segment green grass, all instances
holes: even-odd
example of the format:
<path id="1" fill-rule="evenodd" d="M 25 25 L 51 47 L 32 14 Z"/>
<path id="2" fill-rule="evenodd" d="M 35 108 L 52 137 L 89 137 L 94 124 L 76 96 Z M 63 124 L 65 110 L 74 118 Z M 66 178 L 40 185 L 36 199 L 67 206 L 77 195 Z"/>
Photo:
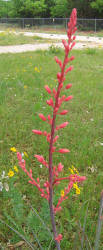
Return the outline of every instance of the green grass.
<path id="1" fill-rule="evenodd" d="M 26 36 L 22 34 L 16 34 L 15 36 L 15 33 L 11 32 L 12 33 L 8 32 L 1 32 L 0 35 L 0 46 L 10 45 L 14 45 L 27 44 L 32 44 L 46 42 L 50 42 L 50 40 L 48 39 L 44 39 L 40 37 L 34 35 L 33 37 Z"/>
<path id="2" fill-rule="evenodd" d="M 63 234 L 63 240 L 61 243 L 61 249 L 72 249 L 76 246 L 76 250 L 80 249 L 81 230 L 78 225 L 79 220 L 83 228 L 84 218 L 88 204 L 88 211 L 85 231 L 91 243 L 92 247 L 94 246 L 95 235 L 99 209 L 100 194 L 103 187 L 103 146 L 99 143 L 103 143 L 103 65 L 102 50 L 99 49 L 92 52 L 87 50 L 77 51 L 72 52 L 76 59 L 73 61 L 74 69 L 67 77 L 66 83 L 71 82 L 74 86 L 66 93 L 74 96 L 74 100 L 64 106 L 65 109 L 69 109 L 69 114 L 63 118 L 58 117 L 57 124 L 63 121 L 69 121 L 68 127 L 60 131 L 60 136 L 57 147 L 64 147 L 70 149 L 70 154 L 65 156 L 58 154 L 54 154 L 54 165 L 61 161 L 64 165 L 64 175 L 70 174 L 68 168 L 74 165 L 78 170 L 80 175 L 84 175 L 88 178 L 83 185 L 80 185 L 81 193 L 78 197 L 73 190 L 70 194 L 69 199 L 63 203 L 64 210 L 56 216 L 58 231 Z M 0 56 L 0 119 L 1 123 L 0 136 L 0 177 L 3 170 L 8 173 L 9 169 L 13 169 L 14 164 L 18 166 L 16 157 L 16 153 L 11 152 L 10 148 L 14 146 L 19 152 L 28 152 L 27 165 L 27 169 L 32 168 L 35 179 L 39 176 L 42 183 L 47 175 L 47 170 L 40 168 L 40 165 L 33 156 L 35 154 L 41 154 L 48 160 L 48 145 L 44 138 L 32 134 L 32 129 L 49 130 L 49 127 L 38 118 L 38 113 L 42 113 L 45 115 L 51 113 L 51 109 L 46 104 L 46 100 L 50 98 L 44 89 L 44 85 L 48 84 L 52 89 L 56 84 L 56 74 L 59 69 L 57 64 L 54 61 L 54 51 L 62 59 L 64 53 L 60 50 L 51 50 L 47 51 L 38 51 L 34 53 L 25 53 L 12 55 L 8 54 Z M 37 234 L 44 249 L 48 249 L 49 242 L 49 238 L 36 217 L 32 212 L 28 205 L 29 202 L 40 214 L 48 226 L 50 226 L 50 221 L 48 207 L 47 203 L 39 196 L 36 188 L 29 184 L 27 176 L 19 168 L 19 172 L 13 177 L 8 180 L 10 188 L 8 193 L 4 189 L 0 194 L 0 218 L 23 234 L 26 232 L 27 237 L 38 249 L 38 246 L 30 230 L 31 226 Z M 2 224 L 0 224 L 0 232 L 1 246 L 6 249 L 9 239 L 12 246 L 22 239 Z M 63 187 L 63 182 L 57 190 L 58 195 Z M 23 244 L 22 249 L 30 249 L 27 244 Z M 101 238 L 100 249 L 102 249 L 103 233 Z M 38 67 L 40 72 L 35 72 L 34 67 Z M 54 249 L 53 243 L 51 249 Z M 83 249 L 87 249 L 85 245 Z"/>

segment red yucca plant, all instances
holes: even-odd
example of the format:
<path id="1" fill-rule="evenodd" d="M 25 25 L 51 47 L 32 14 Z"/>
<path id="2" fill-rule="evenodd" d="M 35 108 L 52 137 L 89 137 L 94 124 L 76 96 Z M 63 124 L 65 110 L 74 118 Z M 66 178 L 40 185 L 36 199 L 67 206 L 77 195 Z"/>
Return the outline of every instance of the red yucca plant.
<path id="1" fill-rule="evenodd" d="M 75 38 L 74 34 L 77 29 L 76 26 L 77 14 L 76 9 L 73 9 L 72 14 L 71 12 L 70 20 L 68 24 L 68 28 L 67 33 L 68 41 L 64 40 L 62 42 L 64 46 L 65 54 L 63 63 L 60 59 L 59 60 L 56 56 L 55 59 L 56 63 L 58 64 L 60 68 L 60 72 L 57 73 L 57 77 L 58 85 L 56 90 L 54 87 L 52 91 L 47 84 L 45 87 L 45 89 L 48 93 L 51 96 L 49 100 L 47 100 L 47 104 L 51 107 L 53 111 L 53 115 L 52 117 L 48 114 L 47 118 L 42 114 L 40 112 L 39 116 L 43 121 L 48 123 L 50 126 L 51 131 L 49 134 L 47 131 L 35 130 L 31 131 L 35 134 L 45 136 L 49 145 L 49 157 L 48 162 L 46 161 L 42 155 L 39 155 L 35 154 L 34 157 L 48 169 L 49 176 L 47 181 L 46 179 L 43 187 L 41 187 L 39 177 L 35 180 L 32 175 L 32 169 L 28 172 L 25 165 L 25 161 L 26 160 L 22 159 L 22 155 L 18 152 L 17 155 L 17 159 L 18 157 L 19 164 L 22 169 L 28 176 L 30 178 L 29 183 L 30 183 L 37 187 L 42 197 L 46 199 L 49 203 L 51 220 L 53 233 L 54 235 L 54 239 L 56 243 L 56 248 L 60 250 L 60 242 L 62 238 L 62 234 L 57 234 L 55 220 L 55 213 L 61 210 L 61 203 L 68 198 L 68 195 L 73 186 L 74 182 L 81 182 L 85 180 L 85 176 L 79 176 L 76 174 L 72 174 L 72 175 L 60 178 L 59 175 L 62 172 L 63 168 L 62 162 L 57 165 L 59 166 L 54 166 L 53 163 L 53 154 L 56 152 L 63 154 L 71 152 L 68 149 L 64 148 L 56 149 L 56 146 L 54 146 L 59 137 L 58 135 L 55 135 L 58 131 L 59 130 L 67 126 L 68 122 L 67 121 L 57 126 L 56 125 L 56 118 L 59 114 L 60 115 L 62 116 L 67 114 L 69 110 L 62 110 L 61 107 L 63 102 L 67 102 L 71 100 L 73 96 L 69 95 L 71 96 L 60 95 L 63 90 L 68 90 L 72 86 L 70 83 L 65 86 L 64 85 L 65 78 L 67 73 L 71 71 L 73 68 L 73 66 L 66 67 L 68 63 L 70 63 L 73 59 L 74 61 L 74 56 L 69 57 L 69 52 L 71 51 L 75 44 Z M 60 196 L 60 197 L 55 207 L 53 204 L 53 196 L 54 192 L 53 192 L 55 185 L 59 185 L 62 180 L 67 180 L 68 183 L 66 188 L 64 190 L 64 194 Z"/>

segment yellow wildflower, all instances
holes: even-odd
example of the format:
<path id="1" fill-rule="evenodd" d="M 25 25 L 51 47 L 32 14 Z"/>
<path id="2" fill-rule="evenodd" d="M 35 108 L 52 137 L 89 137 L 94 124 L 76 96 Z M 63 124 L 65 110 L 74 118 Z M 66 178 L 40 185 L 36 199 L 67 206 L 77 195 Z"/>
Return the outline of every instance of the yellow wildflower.
<path id="1" fill-rule="evenodd" d="M 72 169 L 78 174 L 79 174 L 78 170 L 72 165 Z"/>
<path id="2" fill-rule="evenodd" d="M 14 176 L 14 172 L 11 170 L 9 170 L 8 175 L 9 177 L 13 177 Z"/>
<path id="3" fill-rule="evenodd" d="M 40 70 L 36 67 L 34 67 L 34 70 L 39 73 L 40 73 Z"/>
<path id="4" fill-rule="evenodd" d="M 63 198 L 64 194 L 64 190 L 61 190 L 61 195 Z"/>
<path id="5" fill-rule="evenodd" d="M 18 170 L 17 166 L 12 167 L 14 168 L 15 172 L 17 172 L 17 174 L 19 170 Z"/>
<path id="6" fill-rule="evenodd" d="M 11 147 L 10 149 L 12 152 L 16 152 L 16 148 L 15 147 Z"/>
<path id="7" fill-rule="evenodd" d="M 74 174 L 74 172 L 72 168 L 69 168 L 69 171 L 72 173 L 70 174 Z"/>
<path id="8" fill-rule="evenodd" d="M 75 183 L 74 182 L 73 187 L 76 189 L 78 189 L 78 185 Z"/>
<path id="9" fill-rule="evenodd" d="M 28 88 L 27 87 L 27 85 L 24 85 L 24 89 Z"/>
<path id="10" fill-rule="evenodd" d="M 38 71 L 38 68 L 36 67 L 33 68 L 35 69 L 33 70 Z"/>
<path id="11" fill-rule="evenodd" d="M 80 194 L 80 189 L 78 187 L 76 190 L 76 194 L 80 195 L 78 194 Z"/>
<path id="12" fill-rule="evenodd" d="M 28 156 L 28 155 L 25 151 L 24 154 L 27 158 Z"/>

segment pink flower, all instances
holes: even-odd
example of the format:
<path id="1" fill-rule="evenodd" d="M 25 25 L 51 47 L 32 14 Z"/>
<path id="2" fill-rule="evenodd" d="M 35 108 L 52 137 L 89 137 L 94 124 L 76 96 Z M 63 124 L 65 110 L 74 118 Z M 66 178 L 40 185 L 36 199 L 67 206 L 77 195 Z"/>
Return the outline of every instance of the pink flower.
<path id="1" fill-rule="evenodd" d="M 64 110 L 58 114 L 62 115 L 66 115 L 68 112 L 68 110 Z"/>
<path id="2" fill-rule="evenodd" d="M 17 151 L 17 157 L 19 161 L 22 161 L 22 156 L 19 151 L 18 153 Z"/>
<path id="3" fill-rule="evenodd" d="M 47 100 L 47 104 L 50 106 L 54 107 L 53 99 L 52 98 L 49 100 Z"/>
<path id="4" fill-rule="evenodd" d="M 64 153 L 68 153 L 71 152 L 67 149 L 60 149 L 56 152 Z"/>
<path id="5" fill-rule="evenodd" d="M 51 89 L 47 86 L 49 85 L 45 85 L 44 87 L 46 91 L 50 94 L 51 94 Z"/>
<path id="6" fill-rule="evenodd" d="M 40 155 L 36 155 L 35 153 L 34 157 L 37 158 L 38 161 L 42 163 L 44 159 L 44 157 Z"/>
<path id="7" fill-rule="evenodd" d="M 53 93 L 55 98 L 56 98 L 57 90 L 56 92 L 55 88 L 53 88 Z"/>
<path id="8" fill-rule="evenodd" d="M 40 112 L 39 117 L 44 121 L 46 121 L 46 117 L 42 114 Z"/>
<path id="9" fill-rule="evenodd" d="M 74 60 L 75 58 L 76 57 L 72 56 L 70 57 L 70 61 Z"/>
<path id="10" fill-rule="evenodd" d="M 76 42 L 73 42 L 70 48 L 71 51 L 74 46 L 75 46 Z"/>
<path id="11" fill-rule="evenodd" d="M 56 127 L 56 130 L 58 130 L 67 126 L 68 124 L 68 122 L 65 122 L 60 125 Z"/>
<path id="12" fill-rule="evenodd" d="M 54 213 L 56 213 L 62 210 L 62 207 L 60 206 L 55 208 L 54 209 Z"/>
<path id="13" fill-rule="evenodd" d="M 53 144 L 58 140 L 59 136 L 58 135 L 54 137 L 56 138 L 53 139 Z"/>
<path id="14" fill-rule="evenodd" d="M 60 242 L 62 239 L 62 234 L 60 234 L 54 239 L 58 242 Z"/>
<path id="15" fill-rule="evenodd" d="M 59 65 L 61 69 L 62 65 L 61 59 L 60 61 L 56 55 L 55 60 Z"/>
<path id="16" fill-rule="evenodd" d="M 42 135 L 43 132 L 39 130 L 32 130 L 33 133 L 40 135 Z"/>
<path id="17" fill-rule="evenodd" d="M 57 74 L 57 79 L 60 79 L 61 77 L 61 73 L 59 71 Z"/>
<path id="18" fill-rule="evenodd" d="M 67 84 L 65 88 L 66 89 L 68 89 L 72 87 L 72 84 Z"/>
<path id="19" fill-rule="evenodd" d="M 73 67 L 74 66 L 70 66 L 70 67 L 66 69 L 65 74 L 66 74 L 70 71 L 72 71 Z"/>
<path id="20" fill-rule="evenodd" d="M 65 98 L 65 101 L 69 101 L 70 100 L 74 97 L 73 96 L 69 96 Z"/>
<path id="21" fill-rule="evenodd" d="M 43 156 L 39 155 L 36 155 L 35 153 L 34 157 L 41 163 L 48 168 L 48 164 L 45 160 Z"/>
<path id="22" fill-rule="evenodd" d="M 64 167 L 60 162 L 58 165 L 58 172 L 61 172 Z"/>

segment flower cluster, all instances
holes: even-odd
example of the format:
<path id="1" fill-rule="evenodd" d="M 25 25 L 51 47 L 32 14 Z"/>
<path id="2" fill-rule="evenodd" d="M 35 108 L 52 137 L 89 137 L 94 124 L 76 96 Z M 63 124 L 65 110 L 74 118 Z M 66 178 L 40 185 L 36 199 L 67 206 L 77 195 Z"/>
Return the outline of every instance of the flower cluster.
<path id="1" fill-rule="evenodd" d="M 65 54 L 63 63 L 58 57 L 55 57 L 55 61 L 59 66 L 60 70 L 57 74 L 57 80 L 58 84 L 56 88 L 51 89 L 48 85 L 43 86 L 50 97 L 46 102 L 48 106 L 52 109 L 53 113 L 52 118 L 50 114 L 46 116 L 40 112 L 39 117 L 42 121 L 47 123 L 50 127 L 50 132 L 33 129 L 32 131 L 35 135 L 44 136 L 49 144 L 49 159 L 47 160 L 41 155 L 34 154 L 34 156 L 39 163 L 43 165 L 48 169 L 49 173 L 49 179 L 45 180 L 43 186 L 41 186 L 40 179 L 34 179 L 32 175 L 32 170 L 28 171 L 27 172 L 25 160 L 22 157 L 21 153 L 17 151 L 17 156 L 19 163 L 19 165 L 22 169 L 29 177 L 29 183 L 37 187 L 39 191 L 41 196 L 46 199 L 49 203 L 50 211 L 52 226 L 54 234 L 54 238 L 56 242 L 57 249 L 59 249 L 59 243 L 62 238 L 61 234 L 57 235 L 56 231 L 56 227 L 54 218 L 54 214 L 62 209 L 61 203 L 68 198 L 68 194 L 73 187 L 77 190 L 78 186 L 77 184 L 84 181 L 87 178 L 84 176 L 80 176 L 76 173 L 72 172 L 71 176 L 60 177 L 64 167 L 60 161 L 57 166 L 53 165 L 53 155 L 56 151 L 61 154 L 67 154 L 71 151 L 66 148 L 59 148 L 55 145 L 59 138 L 58 131 L 64 128 L 68 125 L 68 122 L 66 121 L 56 126 L 56 116 L 64 116 L 68 114 L 68 109 L 62 109 L 62 104 L 70 101 L 73 97 L 72 95 L 68 95 L 62 94 L 63 90 L 68 91 L 73 84 L 69 83 L 64 86 L 64 82 L 66 78 L 67 73 L 72 71 L 73 67 L 71 64 L 68 68 L 68 63 L 70 63 L 74 60 L 74 56 L 69 57 L 69 53 L 70 53 L 75 44 L 75 38 L 76 38 L 74 34 L 76 30 L 76 21 L 77 17 L 76 9 L 73 9 L 70 19 L 70 21 L 68 24 L 68 28 L 67 33 L 68 41 L 62 40 L 64 48 Z M 67 186 L 62 191 L 59 199 L 58 200 L 57 204 L 53 205 L 53 198 L 54 190 L 55 186 L 59 185 L 63 180 L 67 181 Z"/>
<path id="2" fill-rule="evenodd" d="M 80 188 L 79 188 L 77 183 L 75 183 L 74 182 L 73 187 L 75 190 L 77 195 L 81 194 L 80 193 Z M 78 170 L 72 165 L 71 169 L 70 167 L 69 170 L 71 173 L 72 174 L 79 174 Z"/>
<path id="3" fill-rule="evenodd" d="M 17 174 L 19 170 L 18 170 L 17 166 L 14 165 L 13 169 L 9 169 L 8 175 L 9 177 L 13 177 L 16 171 Z"/>
<path id="4" fill-rule="evenodd" d="M 40 73 L 41 69 L 41 66 L 39 70 L 39 68 L 35 66 L 34 69 L 35 72 Z"/>

